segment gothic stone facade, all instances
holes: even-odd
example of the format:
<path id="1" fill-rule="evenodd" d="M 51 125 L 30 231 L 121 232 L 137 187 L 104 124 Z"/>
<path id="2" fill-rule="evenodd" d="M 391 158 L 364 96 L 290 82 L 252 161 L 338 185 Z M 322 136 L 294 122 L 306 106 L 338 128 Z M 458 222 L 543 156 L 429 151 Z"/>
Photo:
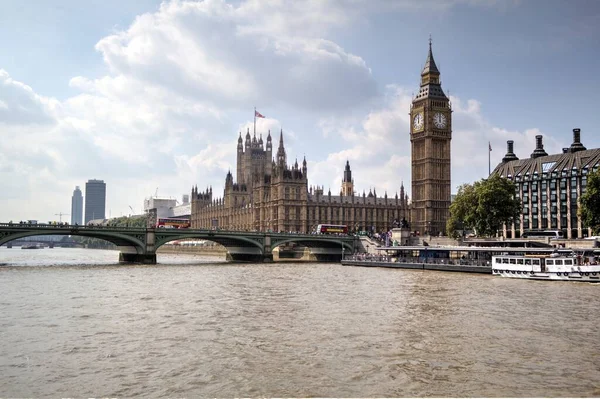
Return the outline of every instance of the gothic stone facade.
<path id="1" fill-rule="evenodd" d="M 513 181 L 516 186 L 516 194 L 522 203 L 522 211 L 518 220 L 508 226 L 504 226 L 503 233 L 504 237 L 515 238 L 523 234 L 525 230 L 562 230 L 568 238 L 580 238 L 591 235 L 589 227 L 584 225 L 579 213 L 580 199 L 587 186 L 587 175 L 593 171 L 597 171 L 600 166 L 600 149 L 586 149 L 580 141 L 580 129 L 573 129 L 573 143 L 559 154 L 548 155 L 544 149 L 541 135 L 536 136 L 536 148 L 528 159 L 520 159 L 514 154 L 513 141 L 507 141 L 507 152 L 502 161 L 492 172 Z"/>
<path id="2" fill-rule="evenodd" d="M 306 158 L 300 168 L 297 162 L 288 167 L 282 131 L 276 156 L 272 161 L 272 141 L 270 131 L 264 144 L 261 136 L 258 140 L 247 132 L 244 143 L 241 134 L 238 140 L 236 182 L 230 171 L 226 177 L 223 198 L 213 198 L 212 187 L 200 192 L 197 187 L 192 188 L 192 207 L 191 222 L 192 228 L 215 228 L 231 230 L 258 231 L 272 231 L 310 233 L 320 224 L 346 224 L 350 231 L 386 231 L 393 227 L 393 221 L 410 220 L 410 210 L 407 196 L 402 185 L 399 197 L 396 193 L 395 198 L 378 197 L 375 191 L 356 196 L 349 162 L 346 163 L 340 195 L 324 194 L 322 187 L 308 187 Z"/>
<path id="3" fill-rule="evenodd" d="M 411 119 L 410 130 L 411 152 L 412 194 L 412 229 L 423 233 L 436 235 L 440 233 L 445 233 L 451 199 L 451 142 L 452 130 L 450 101 L 441 88 L 440 74 L 433 57 L 430 40 L 429 47 L 429 53 L 421 77 L 420 91 L 413 99 L 410 112 Z"/>

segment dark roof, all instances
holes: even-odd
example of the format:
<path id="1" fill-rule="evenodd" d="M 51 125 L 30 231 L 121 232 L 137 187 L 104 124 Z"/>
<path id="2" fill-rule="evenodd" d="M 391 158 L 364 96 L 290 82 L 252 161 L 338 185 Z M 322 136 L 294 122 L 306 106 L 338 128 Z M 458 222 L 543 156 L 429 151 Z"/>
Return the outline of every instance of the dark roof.
<path id="1" fill-rule="evenodd" d="M 414 99 L 429 98 L 433 98 L 448 99 L 442 89 L 440 84 L 428 83 L 420 87 L 419 91 Z"/>
<path id="2" fill-rule="evenodd" d="M 600 165 L 600 148 L 569 153 L 571 152 L 538 157 L 505 162 L 501 163 L 494 169 L 493 173 L 500 174 L 501 176 L 513 178 L 517 176 L 533 175 L 535 173 L 541 176 L 543 173 L 547 173 L 567 171 L 574 169 L 578 170 L 587 168 L 591 169 L 595 166 Z"/>
<path id="3" fill-rule="evenodd" d="M 429 51 L 424 68 L 423 67 L 422 75 L 424 75 L 428 73 L 435 73 L 439 74 L 440 73 L 435 63 L 432 51 L 431 41 L 430 40 L 429 47 Z"/>

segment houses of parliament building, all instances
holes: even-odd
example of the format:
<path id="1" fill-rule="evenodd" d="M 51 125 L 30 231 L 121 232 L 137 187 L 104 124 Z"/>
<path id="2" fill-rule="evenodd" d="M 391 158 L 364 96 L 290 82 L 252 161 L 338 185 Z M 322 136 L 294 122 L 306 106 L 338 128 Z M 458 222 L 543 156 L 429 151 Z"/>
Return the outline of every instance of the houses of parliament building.
<path id="1" fill-rule="evenodd" d="M 450 164 L 451 112 L 449 100 L 442 91 L 439 78 L 440 74 L 434 61 L 430 42 L 428 55 L 421 77 L 420 92 L 414 97 L 410 112 L 411 118 L 410 136 L 412 163 L 412 203 L 403 187 L 392 197 L 378 195 L 375 189 L 359 194 L 355 192 L 350 163 L 346 163 L 339 194 L 325 193 L 322 186 L 309 186 L 307 164 L 305 157 L 301 166 L 297 162 L 288 166 L 283 134 L 281 130 L 277 151 L 273 159 L 273 140 L 269 131 L 265 142 L 248 131 L 243 139 L 241 133 L 238 139 L 235 179 L 231 171 L 226 174 L 224 192 L 221 198 L 213 197 L 212 187 L 200 192 L 196 186 L 192 188 L 191 217 L 191 228 L 217 228 L 230 230 L 269 231 L 308 233 L 313 232 L 318 224 L 335 224 L 346 225 L 351 232 L 365 231 L 376 232 L 387 231 L 403 220 L 408 222 L 412 230 L 433 234 L 444 232 L 450 203 Z"/>

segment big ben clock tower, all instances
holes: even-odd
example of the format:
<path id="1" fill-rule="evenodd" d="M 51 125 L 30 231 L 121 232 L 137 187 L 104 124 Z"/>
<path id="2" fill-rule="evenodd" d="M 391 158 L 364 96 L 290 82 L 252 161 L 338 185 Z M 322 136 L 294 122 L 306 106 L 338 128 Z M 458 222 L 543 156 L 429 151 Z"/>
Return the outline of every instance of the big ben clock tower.
<path id="1" fill-rule="evenodd" d="M 450 102 L 441 88 L 440 74 L 433 57 L 430 38 L 428 56 L 421 74 L 420 92 L 413 98 L 410 114 L 411 119 L 410 128 L 411 153 L 412 189 L 411 219 L 412 223 L 411 229 L 419 231 L 421 235 L 445 233 L 451 198 L 451 109 Z"/>

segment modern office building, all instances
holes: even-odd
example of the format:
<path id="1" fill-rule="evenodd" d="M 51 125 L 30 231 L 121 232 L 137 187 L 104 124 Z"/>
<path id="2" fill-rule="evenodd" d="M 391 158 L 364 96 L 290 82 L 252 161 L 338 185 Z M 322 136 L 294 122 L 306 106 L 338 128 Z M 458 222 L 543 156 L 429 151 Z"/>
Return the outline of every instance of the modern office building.
<path id="1" fill-rule="evenodd" d="M 105 219 L 106 217 L 105 213 L 106 203 L 106 185 L 103 180 L 90 179 L 86 182 L 85 201 L 85 213 L 84 222 L 87 224 L 90 220 Z"/>
<path id="2" fill-rule="evenodd" d="M 73 191 L 71 209 L 71 225 L 76 225 L 74 224 L 82 225 L 83 215 L 83 196 L 79 186 L 76 186 L 75 190 Z"/>
<path id="3" fill-rule="evenodd" d="M 590 172 L 598 170 L 600 163 L 600 149 L 588 149 L 581 143 L 580 129 L 573 129 L 573 143 L 559 154 L 548 155 L 543 146 L 543 135 L 536 136 L 536 147 L 528 159 L 520 159 L 515 155 L 513 141 L 507 141 L 507 152 L 501 163 L 492 172 L 512 180 L 516 185 L 516 194 L 521 200 L 523 209 L 519 219 L 509 226 L 505 226 L 503 233 L 505 237 L 512 238 L 521 236 L 525 230 L 562 230 L 567 238 L 582 238 L 591 234 L 590 228 L 584 225 L 579 214 L 580 198 L 585 191 L 587 183 L 587 176 Z"/>

